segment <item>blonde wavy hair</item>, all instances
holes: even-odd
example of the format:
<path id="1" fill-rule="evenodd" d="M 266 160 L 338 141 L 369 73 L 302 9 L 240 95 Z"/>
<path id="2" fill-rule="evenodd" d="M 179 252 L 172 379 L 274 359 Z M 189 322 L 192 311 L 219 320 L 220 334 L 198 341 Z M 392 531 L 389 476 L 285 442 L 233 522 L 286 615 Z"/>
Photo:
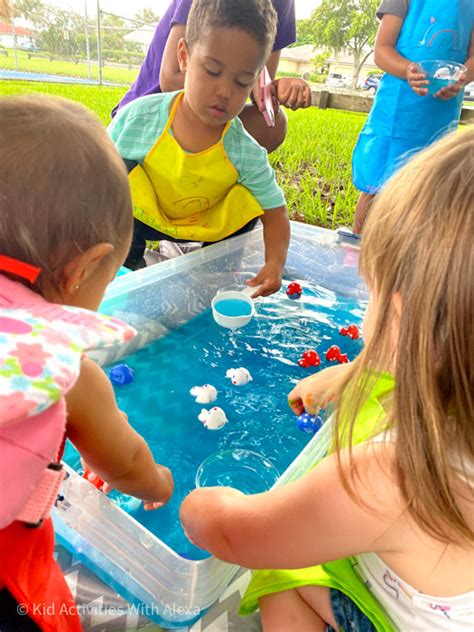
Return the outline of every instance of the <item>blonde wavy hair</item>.
<path id="1" fill-rule="evenodd" d="M 354 363 L 337 399 L 339 405 L 344 391 L 344 404 L 338 406 L 335 435 L 335 446 L 339 453 L 342 446 L 351 445 L 356 418 L 379 372 L 394 365 L 395 391 L 386 408 L 387 416 L 380 425 L 396 429 L 395 465 L 398 482 L 410 514 L 423 529 L 442 541 L 460 540 L 473 543 L 474 536 L 458 503 L 459 485 L 453 470 L 453 459 L 459 460 L 465 479 L 469 480 L 468 467 L 474 460 L 474 129 L 448 137 L 417 156 L 388 183 L 373 205 L 362 238 L 360 269 L 370 288 L 376 289 L 378 308 L 372 338 Z M 396 349 L 393 352 L 393 329 L 388 325 L 394 316 L 393 297 L 398 292 L 401 298 L 401 311 Z M 342 474 L 347 490 L 354 494 L 353 479 L 350 483 Z M 468 500 L 473 501 L 473 488 L 471 483 Z M 345 414 L 349 400 L 351 411 L 349 418 Z"/>

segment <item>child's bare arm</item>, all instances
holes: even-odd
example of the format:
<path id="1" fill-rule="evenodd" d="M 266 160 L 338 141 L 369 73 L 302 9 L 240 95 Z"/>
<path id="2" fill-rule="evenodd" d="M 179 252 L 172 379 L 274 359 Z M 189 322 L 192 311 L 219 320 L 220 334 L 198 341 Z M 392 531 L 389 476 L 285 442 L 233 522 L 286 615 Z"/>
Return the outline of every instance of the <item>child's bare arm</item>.
<path id="1" fill-rule="evenodd" d="M 280 289 L 283 269 L 286 259 L 289 244 L 290 234 L 290 227 L 286 205 L 277 208 L 265 211 L 264 215 L 260 218 L 263 224 L 264 232 L 265 254 L 265 265 L 261 268 L 259 272 L 248 284 L 251 287 L 259 285 L 258 290 L 254 293 L 253 297 L 270 295 Z"/>
<path id="2" fill-rule="evenodd" d="M 382 552 L 397 549 L 397 540 L 393 527 L 401 528 L 397 520 L 403 512 L 403 505 L 397 488 L 393 482 L 391 453 L 379 444 L 368 447 L 361 445 L 352 450 L 359 474 L 357 489 L 364 501 L 358 503 L 346 492 L 338 473 L 336 456 L 328 458 L 300 480 L 269 492 L 248 496 L 229 488 L 203 488 L 193 491 L 184 501 L 180 510 L 181 521 L 187 534 L 199 546 L 221 559 L 251 568 L 302 568 L 365 552 Z M 345 464 L 344 468 L 350 480 L 349 465 Z"/>
<path id="3" fill-rule="evenodd" d="M 410 86 L 415 92 L 421 96 L 425 96 L 428 92 L 427 88 L 428 82 L 424 73 L 420 72 L 417 65 L 401 55 L 396 49 L 397 42 L 403 22 L 403 19 L 397 16 L 389 14 L 385 14 L 382 19 L 378 31 L 375 46 L 375 52 L 374 56 L 375 62 L 381 69 L 390 74 L 401 79 L 407 80 Z"/>
<path id="4" fill-rule="evenodd" d="M 125 414 L 118 409 L 113 390 L 104 372 L 92 360 L 85 358 L 82 363 L 80 376 L 76 384 L 66 397 L 68 416 L 67 430 L 68 436 L 90 468 L 112 487 L 120 491 L 148 501 L 167 503 L 173 491 L 173 479 L 168 468 L 156 464 L 149 448 L 145 441 L 129 424 Z"/>

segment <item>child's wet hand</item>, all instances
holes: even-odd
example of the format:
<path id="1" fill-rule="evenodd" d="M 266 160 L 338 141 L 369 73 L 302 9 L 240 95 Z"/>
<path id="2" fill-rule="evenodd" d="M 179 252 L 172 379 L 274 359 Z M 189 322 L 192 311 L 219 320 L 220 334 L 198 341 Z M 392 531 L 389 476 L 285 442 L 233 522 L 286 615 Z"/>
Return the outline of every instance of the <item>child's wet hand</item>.
<path id="1" fill-rule="evenodd" d="M 253 298 L 260 296 L 268 296 L 278 291 L 281 287 L 282 273 L 282 268 L 279 264 L 267 263 L 262 267 L 257 275 L 251 280 L 247 281 L 247 285 L 250 287 L 257 287 L 252 297 Z"/>
<path id="2" fill-rule="evenodd" d="M 443 100 L 448 100 L 456 97 L 459 93 L 466 85 L 466 76 L 464 73 L 457 82 L 448 86 L 444 87 L 434 95 L 436 99 L 437 98 Z"/>
<path id="3" fill-rule="evenodd" d="M 321 407 L 319 399 L 319 393 L 317 387 L 317 375 L 313 375 L 300 381 L 292 391 L 288 394 L 288 403 L 294 414 L 299 416 L 305 412 L 305 411 L 312 415 L 318 414 Z"/>
<path id="4" fill-rule="evenodd" d="M 407 68 L 406 75 L 407 81 L 410 86 L 414 92 L 420 96 L 426 96 L 428 93 L 428 88 L 429 82 L 426 77 L 425 73 L 421 71 L 420 67 L 415 63 L 410 63 Z"/>

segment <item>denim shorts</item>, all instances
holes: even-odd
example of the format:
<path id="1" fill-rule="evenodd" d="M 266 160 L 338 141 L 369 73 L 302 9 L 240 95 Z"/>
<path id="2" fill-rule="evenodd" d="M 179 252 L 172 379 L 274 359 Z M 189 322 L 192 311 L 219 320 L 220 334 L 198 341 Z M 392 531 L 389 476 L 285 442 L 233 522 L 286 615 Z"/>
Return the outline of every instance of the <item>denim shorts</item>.
<path id="1" fill-rule="evenodd" d="M 333 614 L 338 624 L 339 630 L 346 632 L 376 632 L 376 629 L 372 623 L 354 603 L 352 600 L 343 593 L 335 589 L 330 589 L 330 598 Z M 328 626 L 326 632 L 334 632 L 332 627 Z"/>

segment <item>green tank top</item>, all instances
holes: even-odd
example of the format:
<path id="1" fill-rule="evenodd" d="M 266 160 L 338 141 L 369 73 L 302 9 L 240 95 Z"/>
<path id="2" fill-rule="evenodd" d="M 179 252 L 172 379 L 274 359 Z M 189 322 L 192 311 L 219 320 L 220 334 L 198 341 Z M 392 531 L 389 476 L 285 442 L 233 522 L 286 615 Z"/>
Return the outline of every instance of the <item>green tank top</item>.
<path id="1" fill-rule="evenodd" d="M 249 615 L 258 608 L 258 600 L 265 595 L 297 588 L 306 585 L 319 585 L 336 589 L 347 595 L 371 621 L 378 632 L 396 632 L 385 612 L 357 573 L 357 559 L 352 557 L 302 569 L 280 570 L 259 570 L 254 572 L 250 583 L 240 605 L 239 614 L 244 616 Z M 352 438 L 355 445 L 371 439 L 380 432 L 380 428 L 386 415 L 384 406 L 393 393 L 395 382 L 393 377 L 387 373 L 382 373 L 376 377 L 368 395 L 357 416 Z M 343 401 L 343 406 L 348 406 L 349 402 Z"/>

